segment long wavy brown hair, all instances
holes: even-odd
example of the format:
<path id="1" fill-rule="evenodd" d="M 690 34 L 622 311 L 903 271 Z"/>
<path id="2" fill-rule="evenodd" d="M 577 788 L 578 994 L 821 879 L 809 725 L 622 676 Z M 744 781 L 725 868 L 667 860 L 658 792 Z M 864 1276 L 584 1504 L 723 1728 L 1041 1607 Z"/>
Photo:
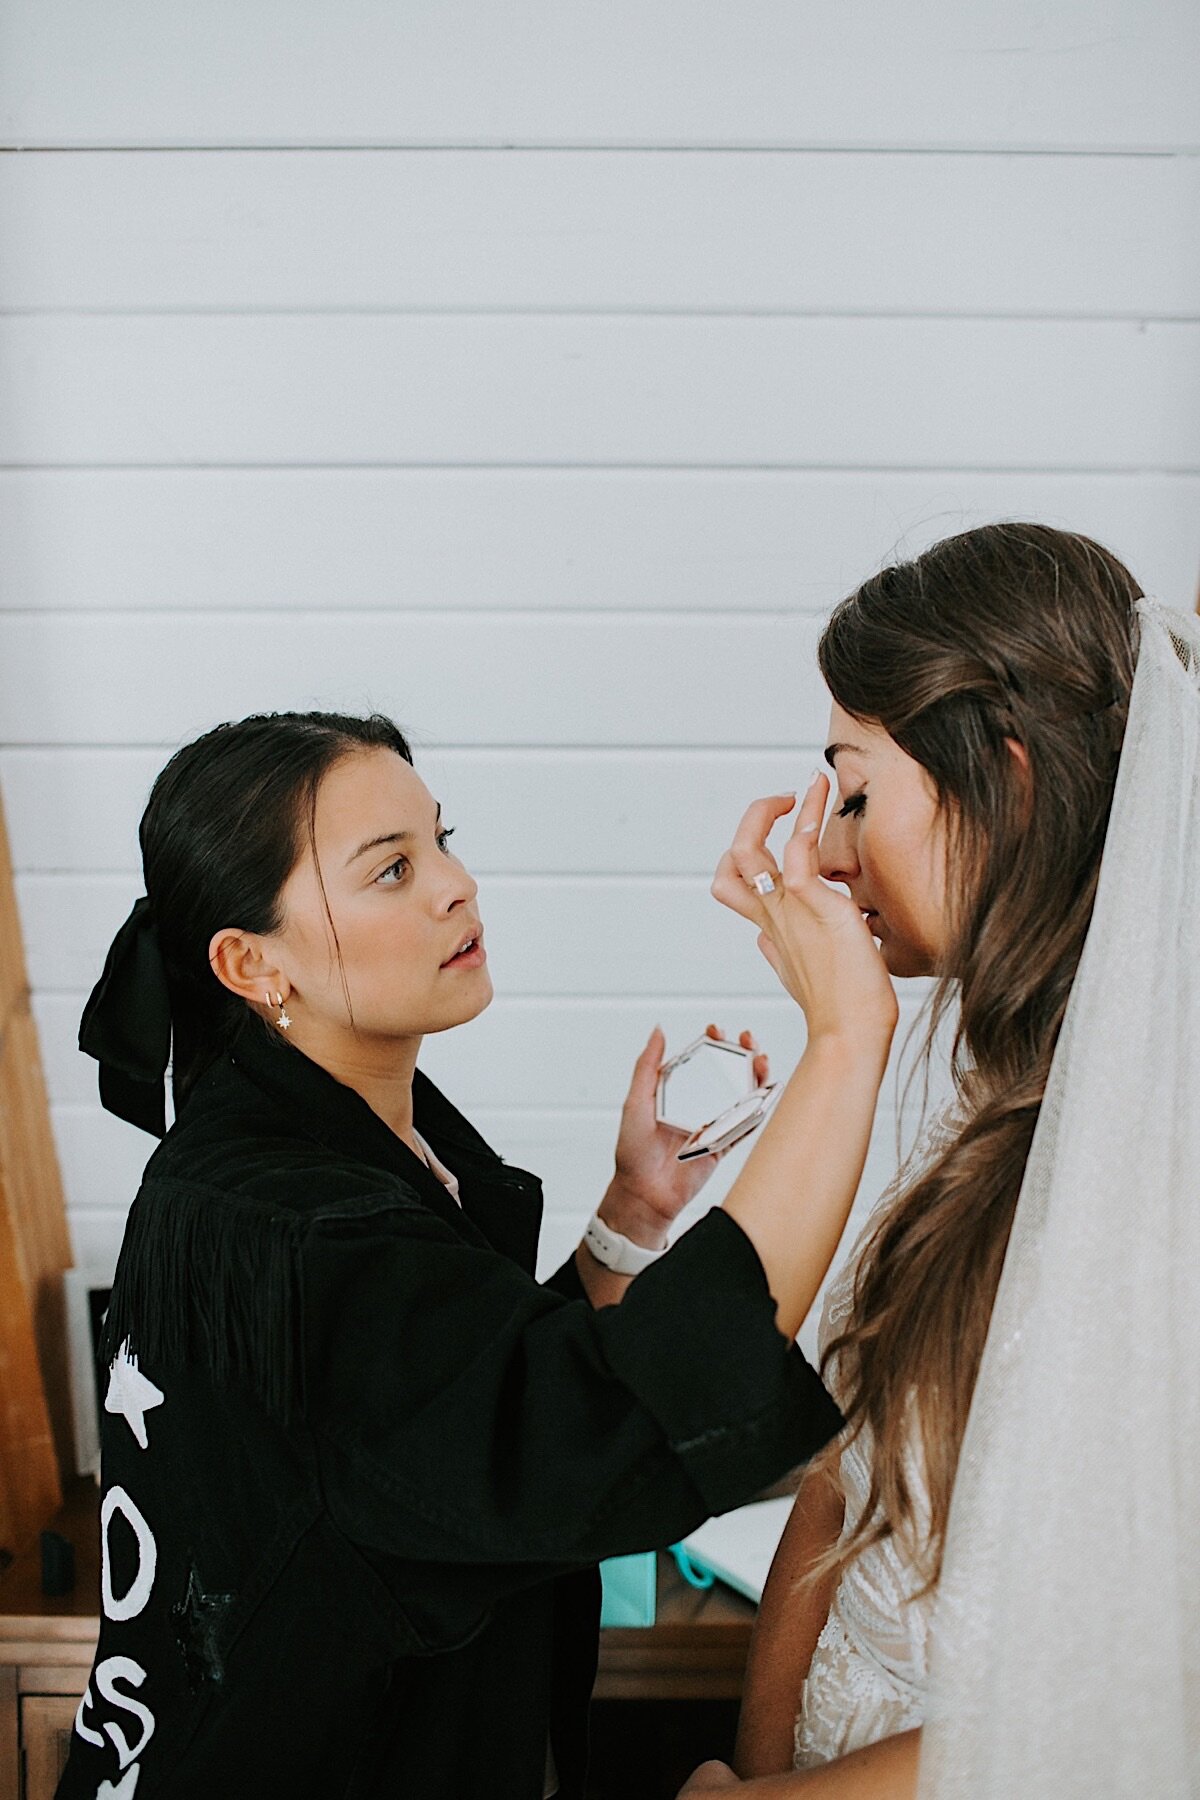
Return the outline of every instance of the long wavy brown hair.
<path id="1" fill-rule="evenodd" d="M 957 1461 L 1022 1178 L 1067 1002 L 1091 919 L 1135 666 L 1137 582 L 1112 554 L 1085 537 L 1034 524 L 989 525 L 945 540 L 912 562 L 883 570 L 837 607 L 820 639 L 819 663 L 835 701 L 853 717 L 881 725 L 932 777 L 947 829 L 948 948 L 931 1003 L 926 1054 L 957 1003 L 951 1067 L 958 1103 L 953 1136 L 904 1179 L 879 1217 L 859 1264 L 848 1323 L 826 1350 L 823 1368 L 836 1356 L 850 1434 L 868 1426 L 875 1442 L 870 1496 L 856 1528 L 813 1572 L 837 1570 L 869 1544 L 897 1533 L 930 1586 L 938 1580 Z M 914 1509 L 909 1445 L 916 1429 L 932 1508 L 927 1532 Z M 1005 740 L 1025 746 L 1027 777 Z"/>

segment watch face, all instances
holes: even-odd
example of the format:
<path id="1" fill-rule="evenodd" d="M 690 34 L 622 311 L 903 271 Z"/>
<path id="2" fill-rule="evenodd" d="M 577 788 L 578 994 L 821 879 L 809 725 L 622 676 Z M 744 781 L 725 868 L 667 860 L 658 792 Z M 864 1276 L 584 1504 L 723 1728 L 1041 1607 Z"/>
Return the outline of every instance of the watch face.
<path id="1" fill-rule="evenodd" d="M 721 1152 L 751 1132 L 763 1120 L 773 1088 L 757 1088 L 753 1068 L 756 1051 L 705 1036 L 696 1040 L 662 1066 L 658 1081 L 656 1116 L 659 1122 L 685 1134 L 685 1141 L 676 1155 L 682 1160 Z"/>

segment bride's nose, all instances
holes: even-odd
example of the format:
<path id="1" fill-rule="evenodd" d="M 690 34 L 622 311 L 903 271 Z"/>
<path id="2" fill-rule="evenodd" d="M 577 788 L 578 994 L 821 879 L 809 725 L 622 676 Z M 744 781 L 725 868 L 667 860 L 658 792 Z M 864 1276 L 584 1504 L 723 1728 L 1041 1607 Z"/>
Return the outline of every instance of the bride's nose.
<path id="1" fill-rule="evenodd" d="M 819 854 L 820 873 L 826 880 L 847 885 L 858 877 L 860 866 L 849 821 L 840 819 L 835 811 L 830 815 L 820 839 Z"/>

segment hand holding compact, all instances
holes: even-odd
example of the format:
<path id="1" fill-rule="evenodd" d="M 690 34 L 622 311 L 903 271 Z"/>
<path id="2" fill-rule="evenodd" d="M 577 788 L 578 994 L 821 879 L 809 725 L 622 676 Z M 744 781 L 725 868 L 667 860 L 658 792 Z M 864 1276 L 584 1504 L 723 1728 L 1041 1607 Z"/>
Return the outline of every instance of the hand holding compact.
<path id="1" fill-rule="evenodd" d="M 656 1117 L 656 1096 L 665 1043 L 661 1029 L 656 1027 L 636 1064 L 623 1110 L 616 1152 L 616 1173 L 604 1205 L 604 1218 L 615 1226 L 618 1222 L 614 1214 L 618 1204 L 644 1212 L 662 1232 L 701 1190 L 715 1167 L 720 1155 L 703 1156 L 681 1163 L 678 1157 L 681 1133 Z M 743 1031 L 738 1041 L 743 1049 L 752 1052 L 754 1076 L 763 1085 L 769 1080 L 769 1064 L 749 1031 Z M 705 1035 L 719 1042 L 725 1037 L 716 1025 L 708 1025 Z"/>
<path id="2" fill-rule="evenodd" d="M 803 798 L 779 868 L 766 840 L 773 826 L 795 806 L 795 795 L 770 796 L 756 801 L 746 811 L 732 844 L 719 863 L 711 888 L 715 898 L 759 927 L 759 947 L 785 987 L 805 1013 L 810 1039 L 893 1031 L 898 1015 L 895 993 L 885 965 L 859 909 L 848 896 L 827 884 L 820 876 L 818 838 L 829 787 L 828 778 L 818 772 Z"/>

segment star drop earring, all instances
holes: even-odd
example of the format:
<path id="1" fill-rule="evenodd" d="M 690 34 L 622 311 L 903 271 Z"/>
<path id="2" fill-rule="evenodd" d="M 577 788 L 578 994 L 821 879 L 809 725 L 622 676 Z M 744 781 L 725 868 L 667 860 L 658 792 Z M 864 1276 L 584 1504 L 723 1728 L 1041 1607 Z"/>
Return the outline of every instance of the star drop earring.
<path id="1" fill-rule="evenodd" d="M 286 1032 L 291 1028 L 292 1022 L 284 1006 L 282 994 L 276 992 L 274 1004 L 279 1007 L 280 1011 L 275 1023 L 281 1031 Z"/>

